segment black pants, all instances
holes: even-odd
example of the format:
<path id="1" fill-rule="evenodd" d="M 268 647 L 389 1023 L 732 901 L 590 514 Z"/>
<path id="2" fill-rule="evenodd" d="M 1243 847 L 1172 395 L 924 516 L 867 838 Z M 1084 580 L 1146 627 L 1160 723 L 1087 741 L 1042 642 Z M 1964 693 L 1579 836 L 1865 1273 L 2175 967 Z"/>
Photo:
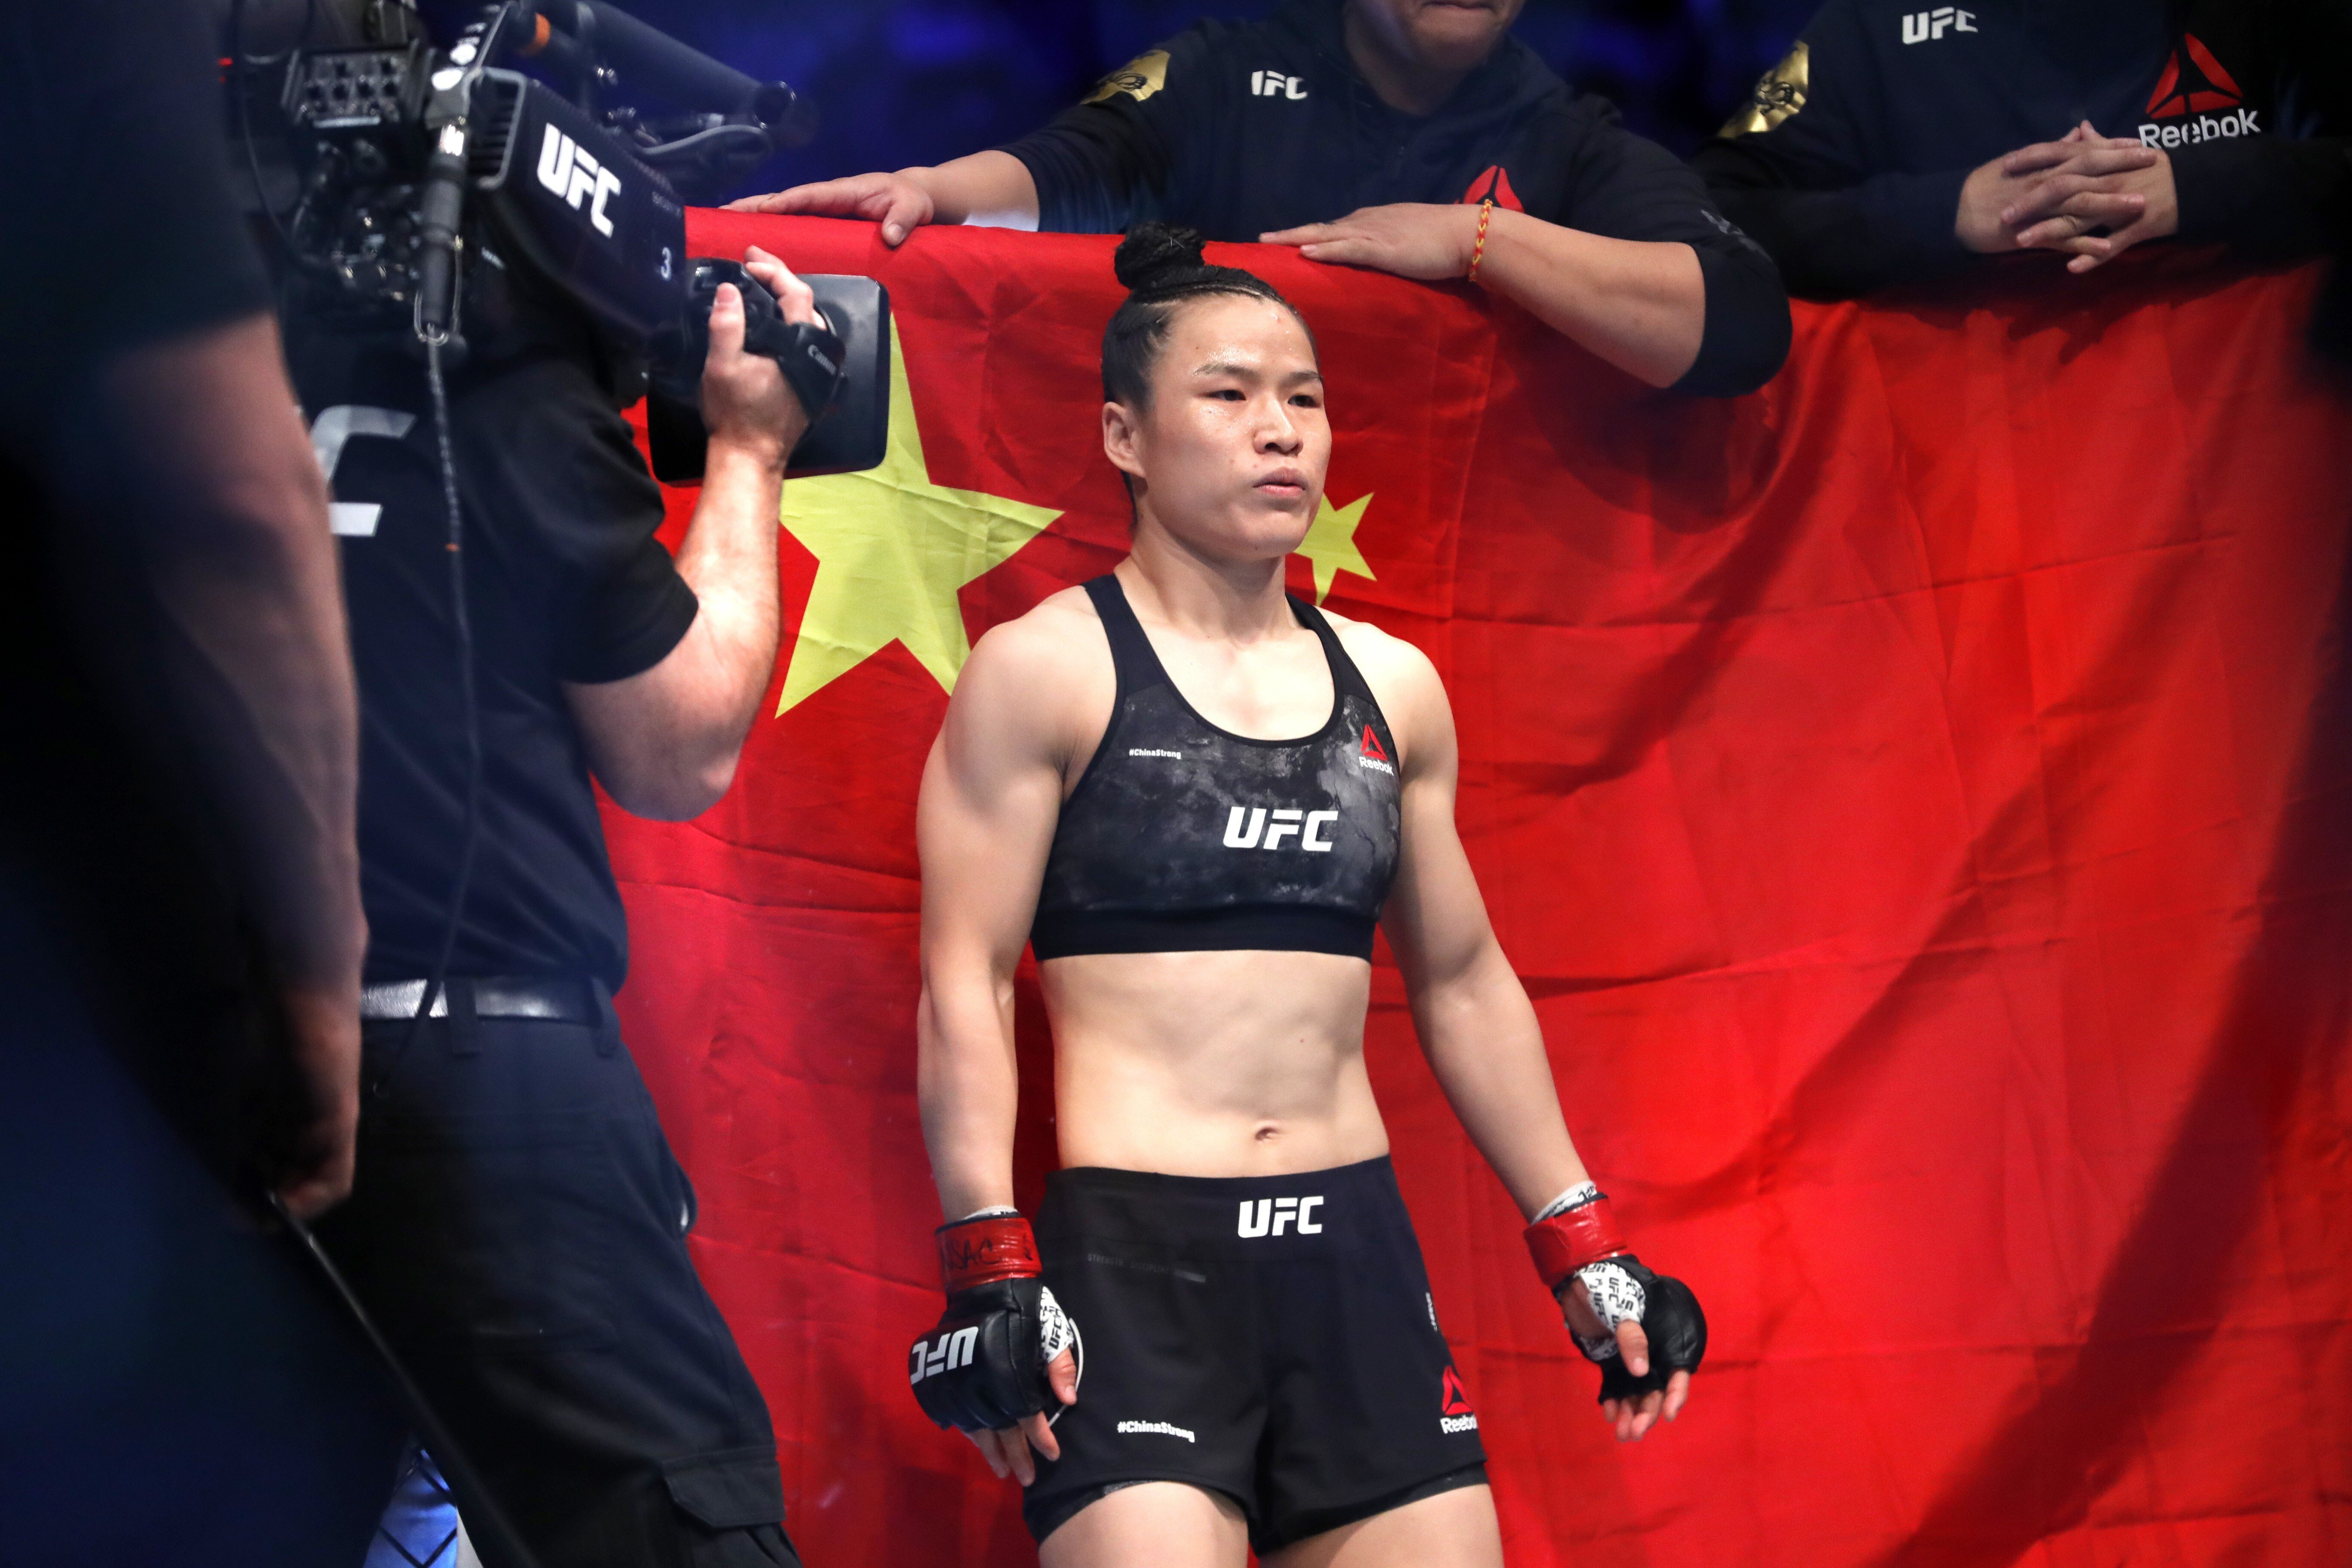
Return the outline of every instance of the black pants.
<path id="1" fill-rule="evenodd" d="M 323 1226 L 321 1237 L 496 1500 L 544 1568 L 765 1568 L 799 1562 L 782 1529 L 782 1493 L 772 1428 L 762 1398 L 686 1251 L 694 1197 L 609 1014 L 600 1026 L 537 1020 L 429 1021 L 411 1046 L 406 1021 L 366 1025 L 359 1172 L 352 1199 Z"/>

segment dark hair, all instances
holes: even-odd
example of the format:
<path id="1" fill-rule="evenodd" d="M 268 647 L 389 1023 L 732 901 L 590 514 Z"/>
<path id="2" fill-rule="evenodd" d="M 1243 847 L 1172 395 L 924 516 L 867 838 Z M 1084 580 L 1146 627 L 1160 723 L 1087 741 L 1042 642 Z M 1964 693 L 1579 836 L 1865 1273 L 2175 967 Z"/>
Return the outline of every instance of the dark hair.
<path id="1" fill-rule="evenodd" d="M 1130 290 L 1106 327 L 1101 360 L 1105 400 L 1140 409 L 1150 405 L 1150 376 L 1166 341 L 1177 306 L 1185 300 L 1218 294 L 1255 297 L 1279 304 L 1299 321 L 1313 347 L 1313 333 L 1297 310 L 1269 284 L 1246 270 L 1206 263 L 1201 235 L 1190 228 L 1147 221 L 1130 229 L 1115 251 L 1114 265 L 1118 279 Z"/>

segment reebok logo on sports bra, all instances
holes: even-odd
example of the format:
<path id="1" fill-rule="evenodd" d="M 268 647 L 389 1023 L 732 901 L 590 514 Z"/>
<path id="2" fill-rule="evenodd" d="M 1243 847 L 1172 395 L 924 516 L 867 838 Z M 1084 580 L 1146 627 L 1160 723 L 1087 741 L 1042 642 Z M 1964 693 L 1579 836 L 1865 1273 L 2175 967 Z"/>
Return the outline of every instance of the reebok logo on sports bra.
<path id="1" fill-rule="evenodd" d="M 1083 775 L 1061 807 L 1041 887 L 1031 942 L 1040 962 L 1083 954 L 1231 950 L 1307 951 L 1370 959 L 1378 918 L 1395 874 L 1401 847 L 1400 789 L 1394 740 L 1370 689 L 1321 613 L 1294 596 L 1293 614 L 1322 643 L 1334 689 L 1330 715 L 1311 735 L 1270 741 L 1230 733 L 1202 719 L 1170 679 L 1114 575 L 1085 585 L 1103 624 L 1118 678 L 1111 719 Z"/>

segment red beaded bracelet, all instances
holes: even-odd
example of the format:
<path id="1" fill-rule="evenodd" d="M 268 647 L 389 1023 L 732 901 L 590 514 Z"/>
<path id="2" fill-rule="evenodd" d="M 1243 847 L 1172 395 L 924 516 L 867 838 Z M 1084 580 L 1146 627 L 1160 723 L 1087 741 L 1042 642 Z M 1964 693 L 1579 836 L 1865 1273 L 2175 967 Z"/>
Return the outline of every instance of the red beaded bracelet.
<path id="1" fill-rule="evenodd" d="M 1483 256 L 1488 227 L 1495 206 L 1494 200 L 1490 197 L 1482 201 L 1480 215 L 1474 251 L 1465 277 L 1467 280 L 1475 281 Z"/>

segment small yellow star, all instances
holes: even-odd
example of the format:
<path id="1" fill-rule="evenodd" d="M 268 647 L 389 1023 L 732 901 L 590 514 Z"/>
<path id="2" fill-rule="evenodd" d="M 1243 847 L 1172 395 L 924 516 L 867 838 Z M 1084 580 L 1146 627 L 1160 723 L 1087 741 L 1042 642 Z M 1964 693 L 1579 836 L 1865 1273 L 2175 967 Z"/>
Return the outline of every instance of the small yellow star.
<path id="1" fill-rule="evenodd" d="M 1318 605 L 1323 603 L 1339 571 L 1347 570 L 1372 580 L 1375 576 L 1355 542 L 1355 533 L 1372 496 L 1368 494 L 1342 508 L 1334 509 L 1327 494 L 1319 499 L 1318 514 L 1297 552 L 1311 562 Z"/>
<path id="2" fill-rule="evenodd" d="M 957 591 L 1013 555 L 1061 514 L 1057 511 L 979 492 L 938 486 L 929 480 L 913 406 L 902 344 L 893 323 L 889 428 L 885 460 L 874 470 L 786 483 L 781 507 L 781 523 L 818 559 L 818 569 L 791 657 L 777 712 L 785 712 L 895 640 L 900 643 L 950 691 L 971 649 Z"/>

